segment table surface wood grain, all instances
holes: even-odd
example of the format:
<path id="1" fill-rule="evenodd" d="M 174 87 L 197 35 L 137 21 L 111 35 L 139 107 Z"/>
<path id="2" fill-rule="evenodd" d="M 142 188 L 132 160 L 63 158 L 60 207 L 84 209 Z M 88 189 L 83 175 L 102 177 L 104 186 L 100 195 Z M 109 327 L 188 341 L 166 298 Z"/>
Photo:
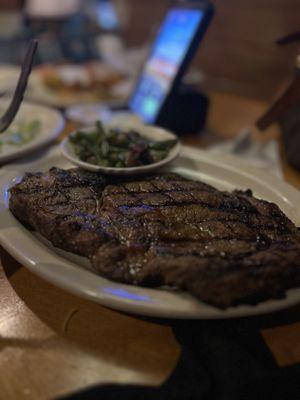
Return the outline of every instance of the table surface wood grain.
<path id="1" fill-rule="evenodd" d="M 5 250 L 0 248 L 1 263 L 0 272 L 0 399 L 10 400 L 23 399 L 37 400 L 48 399 L 67 394 L 94 384 L 112 382 L 160 385 L 172 371 L 180 354 L 180 350 L 170 328 L 151 322 L 146 322 L 132 316 L 128 316 L 74 296 L 50 284 L 34 275 L 12 258 Z M 245 126 L 252 126 L 254 122 L 265 110 L 268 105 L 263 102 L 227 94 L 211 93 L 211 106 L 207 125 L 212 137 L 219 138 L 232 138 Z M 265 330 L 263 336 L 279 365 L 289 365 L 300 361 L 300 308 L 298 308 L 299 323 Z M 300 173 L 290 168 L 281 150 L 282 165 L 286 181 L 300 189 Z M 280 141 L 279 130 L 273 126 L 261 137 L 256 132 L 257 140 L 274 137 Z M 206 137 L 186 137 L 185 142 L 197 146 L 205 146 Z M 70 123 L 66 129 L 71 130 Z"/>

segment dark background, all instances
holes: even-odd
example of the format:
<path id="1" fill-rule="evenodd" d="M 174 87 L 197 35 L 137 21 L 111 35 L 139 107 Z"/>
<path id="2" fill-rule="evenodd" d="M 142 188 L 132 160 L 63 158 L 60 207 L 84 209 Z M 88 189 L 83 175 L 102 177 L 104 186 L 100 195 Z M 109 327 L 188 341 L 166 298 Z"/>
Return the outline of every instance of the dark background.
<path id="1" fill-rule="evenodd" d="M 300 44 L 293 44 L 286 46 L 279 46 L 274 43 L 280 37 L 300 29 L 300 0 L 213 0 L 216 10 L 216 14 L 199 52 L 196 57 L 195 65 L 203 70 L 207 79 L 205 85 L 210 89 L 216 89 L 220 91 L 227 91 L 258 98 L 267 99 L 273 98 L 283 84 L 291 75 L 295 61 L 295 57 Z M 122 0 L 129 6 L 129 20 L 124 32 L 125 45 L 140 45 L 149 40 L 150 36 L 163 17 L 165 11 L 171 2 L 170 0 Z M 0 0 L 0 9 L 13 9 L 21 6 L 22 0 Z"/>

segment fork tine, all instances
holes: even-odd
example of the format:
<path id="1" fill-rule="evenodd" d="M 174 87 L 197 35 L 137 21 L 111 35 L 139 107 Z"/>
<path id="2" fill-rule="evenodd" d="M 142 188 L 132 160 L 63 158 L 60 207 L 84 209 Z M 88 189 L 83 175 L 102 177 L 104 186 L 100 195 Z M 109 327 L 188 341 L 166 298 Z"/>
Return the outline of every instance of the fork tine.
<path id="1" fill-rule="evenodd" d="M 6 130 L 14 119 L 17 113 L 22 102 L 27 85 L 29 76 L 31 71 L 35 54 L 37 49 L 38 43 L 37 39 L 32 39 L 29 44 L 22 66 L 21 73 L 11 102 L 7 110 L 4 114 L 0 119 L 0 133 Z"/>

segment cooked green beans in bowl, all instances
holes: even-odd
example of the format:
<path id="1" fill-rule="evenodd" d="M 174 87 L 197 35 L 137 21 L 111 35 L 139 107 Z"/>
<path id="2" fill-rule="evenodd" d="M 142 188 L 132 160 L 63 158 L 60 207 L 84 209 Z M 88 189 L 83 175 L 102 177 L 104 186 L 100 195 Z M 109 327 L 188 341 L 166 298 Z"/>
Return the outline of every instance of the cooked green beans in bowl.
<path id="1" fill-rule="evenodd" d="M 74 148 L 74 152 L 79 159 L 84 162 L 102 167 L 123 168 L 128 168 L 142 166 L 156 163 L 166 158 L 173 147 L 178 143 L 177 139 L 164 140 L 160 141 L 151 139 L 141 134 L 138 129 L 133 129 L 109 127 L 105 127 L 102 123 L 98 121 L 95 126 L 95 128 L 88 133 L 80 130 L 71 135 L 69 139 Z"/>

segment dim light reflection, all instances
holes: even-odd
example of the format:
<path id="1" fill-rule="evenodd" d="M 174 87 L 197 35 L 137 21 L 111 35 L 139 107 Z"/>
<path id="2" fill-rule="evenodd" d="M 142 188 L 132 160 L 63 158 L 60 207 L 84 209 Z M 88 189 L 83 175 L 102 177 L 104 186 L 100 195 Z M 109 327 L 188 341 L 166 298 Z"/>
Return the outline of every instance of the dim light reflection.
<path id="1" fill-rule="evenodd" d="M 103 289 L 103 291 L 117 297 L 124 299 L 134 300 L 138 301 L 149 302 L 151 301 L 151 298 L 149 296 L 145 295 L 139 295 L 120 288 L 107 287 Z"/>
<path id="2" fill-rule="evenodd" d="M 10 186 L 9 185 L 5 185 L 4 187 L 3 196 L 4 200 L 4 204 L 8 207 L 9 199 L 9 190 Z"/>

